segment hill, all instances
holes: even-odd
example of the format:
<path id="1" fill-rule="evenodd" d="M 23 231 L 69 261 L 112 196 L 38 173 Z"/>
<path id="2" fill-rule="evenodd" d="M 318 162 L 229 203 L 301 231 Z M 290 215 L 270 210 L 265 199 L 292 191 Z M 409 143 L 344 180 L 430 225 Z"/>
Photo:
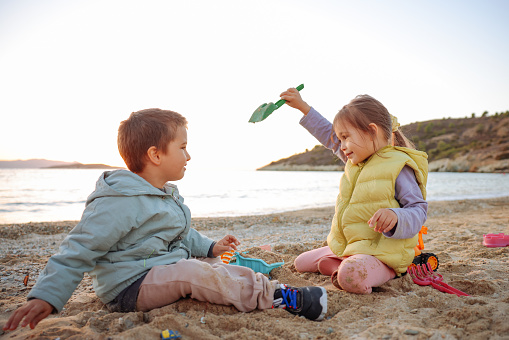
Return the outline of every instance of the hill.
<path id="1" fill-rule="evenodd" d="M 113 167 L 108 165 L 102 164 L 84 164 L 77 162 L 67 162 L 50 160 L 42 159 L 31 159 L 29 160 L 0 161 L 0 168 L 21 169 L 37 169 L 41 168 L 56 169 L 119 169 L 119 167 Z"/>
<path id="2" fill-rule="evenodd" d="M 50 169 L 124 169 L 121 167 L 115 167 L 103 164 L 84 164 L 76 162 L 68 165 L 60 165 L 48 167 L 46 168 Z"/>
<path id="3" fill-rule="evenodd" d="M 488 112 L 484 112 L 481 117 L 472 116 L 463 118 L 446 118 L 413 123 L 401 127 L 402 131 L 415 145 L 417 149 L 428 153 L 429 167 L 431 171 L 468 172 L 509 172 L 509 111 L 501 113 L 496 113 L 490 116 Z M 271 163 L 256 170 L 296 170 L 300 171 L 311 170 L 315 171 L 324 170 L 343 170 L 343 163 L 329 150 L 318 144 L 313 149 Z"/>
<path id="4" fill-rule="evenodd" d="M 30 159 L 28 160 L 22 160 L 4 161 L 0 161 L 0 168 L 11 168 L 15 169 L 30 168 L 44 168 L 53 166 L 68 165 L 73 163 L 66 162 L 42 159 Z"/>

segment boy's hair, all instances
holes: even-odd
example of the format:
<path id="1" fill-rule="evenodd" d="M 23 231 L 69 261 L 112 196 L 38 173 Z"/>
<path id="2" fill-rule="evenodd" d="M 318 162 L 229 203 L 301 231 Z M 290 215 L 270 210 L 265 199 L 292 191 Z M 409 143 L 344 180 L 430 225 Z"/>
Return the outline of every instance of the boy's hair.
<path id="1" fill-rule="evenodd" d="M 371 136 L 374 144 L 375 137 L 374 132 L 369 128 L 369 124 L 373 123 L 382 129 L 385 138 L 388 140 L 390 139 L 393 146 L 401 146 L 410 148 L 414 148 L 413 143 L 409 141 L 399 129 L 394 132 L 392 130 L 392 122 L 390 114 L 383 104 L 374 98 L 368 95 L 358 95 L 353 99 L 338 112 L 334 119 L 333 126 L 335 131 L 341 122 L 346 122 L 356 129 L 366 132 Z"/>
<path id="2" fill-rule="evenodd" d="M 128 119 L 121 122 L 118 131 L 117 141 L 119 152 L 129 170 L 135 173 L 141 172 L 145 166 L 147 150 L 153 146 L 165 153 L 167 152 L 167 145 L 176 138 L 176 134 L 179 127 L 187 127 L 187 119 L 178 113 L 168 110 L 163 110 L 155 108 L 132 112 Z"/>

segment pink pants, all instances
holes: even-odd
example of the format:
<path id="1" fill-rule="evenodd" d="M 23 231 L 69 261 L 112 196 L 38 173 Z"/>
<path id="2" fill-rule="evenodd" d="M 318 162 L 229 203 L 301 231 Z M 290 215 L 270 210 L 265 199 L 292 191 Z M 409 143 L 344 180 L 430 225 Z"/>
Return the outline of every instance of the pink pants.
<path id="1" fill-rule="evenodd" d="M 232 305 L 242 312 L 247 312 L 257 309 L 266 309 L 272 307 L 277 281 L 271 281 L 261 273 L 256 273 L 249 268 L 240 266 L 223 264 L 219 258 L 203 258 L 199 259 L 180 260 L 176 264 L 156 266 L 150 270 L 140 286 L 137 302 L 137 311 L 147 311 L 167 305 L 187 296 L 200 301 L 224 305 Z"/>
<path id="2" fill-rule="evenodd" d="M 372 292 L 372 287 L 378 287 L 396 276 L 395 271 L 373 256 L 360 254 L 347 257 L 339 257 L 334 254 L 328 246 L 320 248 L 303 253 L 296 258 L 294 262 L 295 267 L 298 272 L 318 272 L 324 275 L 333 275 L 337 270 L 337 277 L 332 277 L 333 281 L 337 278 L 337 283 L 346 291 L 361 294 L 368 294 Z"/>

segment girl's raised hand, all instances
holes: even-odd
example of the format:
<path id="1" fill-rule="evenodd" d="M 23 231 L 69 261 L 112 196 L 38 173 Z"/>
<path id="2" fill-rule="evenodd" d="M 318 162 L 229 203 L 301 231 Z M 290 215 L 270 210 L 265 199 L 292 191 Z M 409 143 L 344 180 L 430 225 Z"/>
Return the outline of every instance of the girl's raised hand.
<path id="1" fill-rule="evenodd" d="M 212 252 L 214 257 L 216 257 L 224 253 L 225 252 L 233 250 L 237 250 L 237 246 L 241 244 L 240 243 L 234 236 L 230 235 L 227 235 L 220 240 L 214 245 Z"/>
<path id="2" fill-rule="evenodd" d="M 387 232 L 393 229 L 396 224 L 398 220 L 396 213 L 390 209 L 385 208 L 383 209 L 379 209 L 371 218 L 368 222 L 369 226 L 376 232 L 382 233 Z"/>
<path id="3" fill-rule="evenodd" d="M 311 107 L 304 101 L 303 100 L 301 96 L 299 91 L 295 88 L 289 88 L 288 90 L 280 94 L 281 99 L 282 99 L 286 100 L 286 104 L 301 111 L 304 115 L 307 115 Z"/>

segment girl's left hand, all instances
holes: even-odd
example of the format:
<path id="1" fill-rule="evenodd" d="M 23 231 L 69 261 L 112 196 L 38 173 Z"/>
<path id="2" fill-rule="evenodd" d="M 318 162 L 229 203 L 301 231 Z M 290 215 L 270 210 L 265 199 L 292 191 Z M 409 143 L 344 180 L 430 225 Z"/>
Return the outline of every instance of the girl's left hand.
<path id="1" fill-rule="evenodd" d="M 241 244 L 240 243 L 234 236 L 230 235 L 227 235 L 220 240 L 214 245 L 212 252 L 214 257 L 216 257 L 224 253 L 225 252 L 232 250 L 237 250 L 237 246 Z"/>
<path id="2" fill-rule="evenodd" d="M 375 232 L 383 233 L 388 232 L 393 229 L 396 224 L 398 220 L 396 213 L 390 209 L 385 208 L 383 209 L 379 209 L 371 218 L 368 222 L 369 226 L 374 229 Z"/>

